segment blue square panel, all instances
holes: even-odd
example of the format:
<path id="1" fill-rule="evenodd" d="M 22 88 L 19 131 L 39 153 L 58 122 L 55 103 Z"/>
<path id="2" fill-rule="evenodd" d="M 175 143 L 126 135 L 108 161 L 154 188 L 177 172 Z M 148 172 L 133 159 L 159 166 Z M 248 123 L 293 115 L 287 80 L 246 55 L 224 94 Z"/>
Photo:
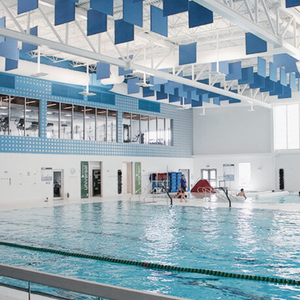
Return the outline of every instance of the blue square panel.
<path id="1" fill-rule="evenodd" d="M 115 23 L 115 44 L 118 44 L 128 42 L 134 40 L 134 25 L 131 24 L 126 22 L 123 20 L 116 20 Z"/>
<path id="2" fill-rule="evenodd" d="M 189 7 L 189 0 L 163 0 L 163 10 L 164 16 L 167 16 L 172 15 L 183 12 L 188 11 Z"/>
<path id="3" fill-rule="evenodd" d="M 189 64 L 194 63 L 196 63 L 197 59 L 197 43 L 193 43 L 185 45 L 180 45 L 179 48 L 179 65 Z"/>

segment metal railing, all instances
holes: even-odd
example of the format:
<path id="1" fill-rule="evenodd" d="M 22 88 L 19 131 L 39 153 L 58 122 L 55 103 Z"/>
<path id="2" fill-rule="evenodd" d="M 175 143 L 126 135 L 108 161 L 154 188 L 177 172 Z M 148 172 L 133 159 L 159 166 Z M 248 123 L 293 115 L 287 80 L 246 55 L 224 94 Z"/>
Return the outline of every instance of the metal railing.
<path id="1" fill-rule="evenodd" d="M 52 287 L 65 290 L 96 297 L 114 300 L 141 300 L 139 299 L 148 300 L 181 300 L 186 299 L 177 297 L 161 295 L 149 292 L 120 287 L 116 286 L 83 280 L 64 276 L 56 275 L 38 271 L 2 264 L 0 264 L 0 276 L 7 277 L 28 282 L 28 300 L 30 300 L 31 291 L 31 287 L 30 283 L 34 283 L 49 287 Z"/>

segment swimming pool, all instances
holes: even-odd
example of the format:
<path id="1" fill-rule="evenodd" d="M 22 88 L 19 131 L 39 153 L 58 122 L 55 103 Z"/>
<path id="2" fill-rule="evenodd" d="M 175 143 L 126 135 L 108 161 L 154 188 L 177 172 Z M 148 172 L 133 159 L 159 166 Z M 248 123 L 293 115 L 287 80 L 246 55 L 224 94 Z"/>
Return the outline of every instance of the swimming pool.
<path id="1" fill-rule="evenodd" d="M 227 208 L 216 208 L 150 205 L 136 202 L 118 201 L 89 204 L 79 204 L 22 210 L 0 211 L 0 242 L 5 242 L 56 250 L 120 259 L 121 263 L 115 263 L 17 248 L 0 245 L 0 254 L 7 264 L 35 269 L 46 272 L 132 288 L 193 299 L 300 299 L 300 286 L 289 285 L 192 273 L 124 264 L 124 260 L 153 263 L 163 265 L 211 270 L 241 274 L 300 280 L 300 212 L 292 211 Z"/>

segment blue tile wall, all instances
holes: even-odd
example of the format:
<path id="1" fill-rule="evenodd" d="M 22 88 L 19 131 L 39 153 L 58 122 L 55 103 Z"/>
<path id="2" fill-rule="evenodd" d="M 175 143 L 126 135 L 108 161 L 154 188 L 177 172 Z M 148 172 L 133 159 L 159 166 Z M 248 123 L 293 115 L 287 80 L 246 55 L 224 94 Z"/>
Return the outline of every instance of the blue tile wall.
<path id="1" fill-rule="evenodd" d="M 5 94 L 40 99 L 40 137 L 24 137 L 0 135 L 0 152 L 19 153 L 61 154 L 90 155 L 115 156 L 132 156 L 155 157 L 191 157 L 192 153 L 193 125 L 193 115 L 191 109 L 187 110 L 180 109 L 176 106 L 164 103 L 155 102 L 155 105 L 160 105 L 160 112 L 149 112 L 139 109 L 139 99 L 132 97 L 117 94 L 113 94 L 115 99 L 114 104 L 100 103 L 88 101 L 86 95 L 82 99 L 77 99 L 52 95 L 52 84 L 53 82 L 37 78 L 26 77 L 13 74 L 14 78 L 14 85 L 4 87 L 0 85 L 0 93 Z M 94 141 L 74 140 L 52 139 L 46 138 L 46 108 L 47 101 L 55 101 L 65 103 L 72 103 L 78 105 L 85 105 L 91 107 L 96 107 L 118 111 L 117 126 L 117 141 L 122 141 L 122 112 L 129 112 L 146 115 L 156 116 L 173 119 L 173 136 L 174 146 L 153 145 L 104 142 Z M 77 86 L 78 89 L 85 90 L 85 86 Z M 69 86 L 74 88 L 74 84 Z"/>

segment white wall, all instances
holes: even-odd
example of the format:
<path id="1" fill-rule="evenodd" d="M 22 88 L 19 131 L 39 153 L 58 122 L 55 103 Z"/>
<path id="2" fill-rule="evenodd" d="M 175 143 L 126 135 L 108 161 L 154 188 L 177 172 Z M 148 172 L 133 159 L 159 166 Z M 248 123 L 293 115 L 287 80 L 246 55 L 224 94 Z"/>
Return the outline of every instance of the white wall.
<path id="1" fill-rule="evenodd" d="M 272 154 L 241 154 L 239 155 L 210 155 L 196 156 L 194 159 L 194 185 L 200 177 L 201 173 L 201 169 L 217 169 L 218 185 L 220 180 L 223 180 L 224 171 L 223 170 L 223 164 L 234 164 L 235 176 L 235 181 L 226 182 L 227 187 L 232 190 L 238 190 L 243 187 L 247 191 L 263 191 L 275 189 L 275 182 L 273 156 Z M 251 184 L 248 186 L 239 186 L 239 163 L 251 163 Z"/>
<path id="2" fill-rule="evenodd" d="M 275 166 L 276 182 L 276 186 L 278 190 L 279 188 L 279 169 L 284 169 L 284 190 L 293 191 L 300 191 L 300 151 L 289 151 L 288 153 L 286 152 L 278 152 L 275 157 Z"/>
<path id="3" fill-rule="evenodd" d="M 194 146 L 193 151 L 195 155 L 228 154 L 245 153 L 270 153 L 272 144 L 272 110 L 261 107 L 255 107 L 253 112 L 249 112 L 250 104 L 249 107 L 245 106 L 233 107 L 224 107 L 210 108 L 206 109 L 206 115 L 199 115 L 200 110 L 194 110 L 193 114 L 194 142 Z"/>
<path id="4" fill-rule="evenodd" d="M 142 172 L 142 181 L 143 191 L 150 191 L 149 177 L 150 173 L 156 172 L 161 173 L 173 171 L 183 168 L 192 170 L 193 162 L 192 158 L 150 158 L 146 157 L 88 156 L 66 155 L 34 154 L 23 154 L 1 153 L 0 158 L 0 163 L 1 167 L 0 172 L 0 202 L 7 202 L 11 201 L 18 202 L 36 202 L 45 201 L 47 197 L 50 202 L 53 198 L 53 187 L 52 182 L 41 181 L 41 177 L 42 173 L 41 169 L 46 167 L 58 170 L 63 170 L 63 180 L 64 184 L 62 197 L 67 200 L 67 193 L 69 193 L 69 199 L 80 199 L 81 190 L 80 165 L 81 160 L 91 162 L 91 165 L 95 165 L 95 162 L 102 162 L 102 190 L 104 198 L 114 196 L 118 196 L 117 181 L 117 171 L 122 168 L 122 162 L 141 162 Z"/>
<path id="5" fill-rule="evenodd" d="M 223 178 L 223 164 L 235 164 L 235 181 L 226 183 L 228 187 L 234 190 L 240 189 L 239 183 L 238 164 L 245 162 L 251 163 L 251 185 L 243 188 L 253 191 L 262 191 L 275 189 L 274 162 L 272 148 L 273 139 L 272 124 L 272 110 L 261 107 L 254 107 L 254 112 L 249 112 L 250 106 L 241 105 L 238 107 L 228 107 L 206 108 L 206 115 L 198 115 L 203 111 L 199 110 L 194 110 L 193 115 L 194 134 L 193 138 L 194 142 L 194 180 L 200 177 L 200 169 L 217 168 L 218 184 Z"/>

